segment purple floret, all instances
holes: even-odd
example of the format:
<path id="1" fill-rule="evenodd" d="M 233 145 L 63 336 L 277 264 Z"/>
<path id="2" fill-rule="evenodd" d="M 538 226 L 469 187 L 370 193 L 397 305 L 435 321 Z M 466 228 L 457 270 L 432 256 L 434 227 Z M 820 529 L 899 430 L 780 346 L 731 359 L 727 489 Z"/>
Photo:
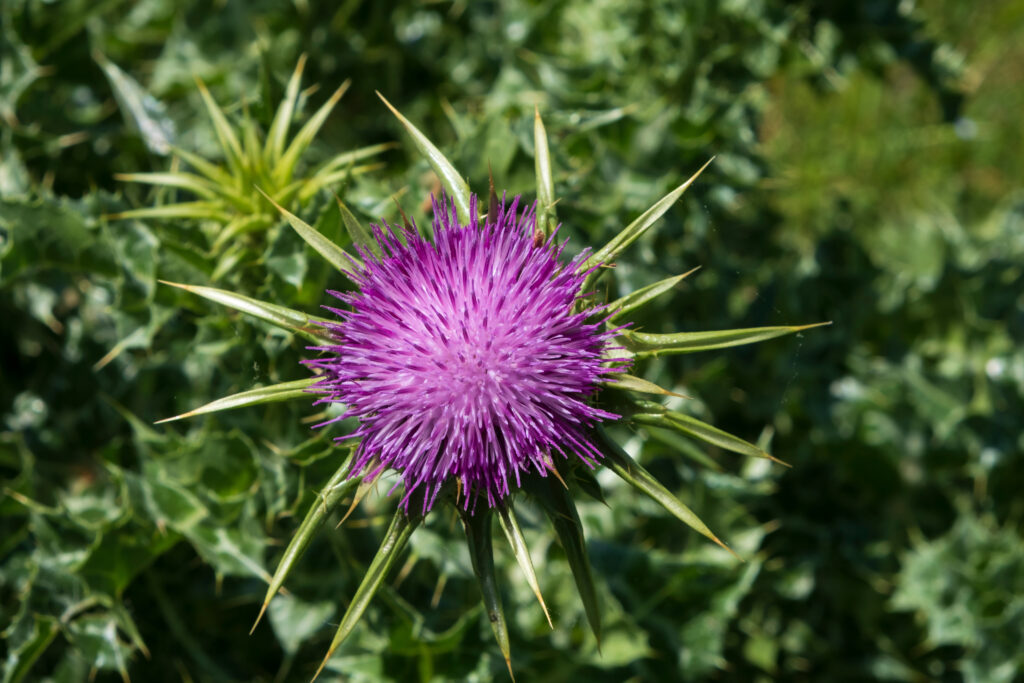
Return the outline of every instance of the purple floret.
<path id="1" fill-rule="evenodd" d="M 360 250 L 365 263 L 353 277 L 358 292 L 332 294 L 351 309 L 329 308 L 342 319 L 326 327 L 338 344 L 318 348 L 326 356 L 306 362 L 323 376 L 314 389 L 325 396 L 319 401 L 345 404 L 344 417 L 357 417 L 360 427 L 349 437 L 360 437 L 353 470 L 372 478 L 388 468 L 400 472 L 406 489 L 402 504 L 408 508 L 411 495 L 422 487 L 424 514 L 432 505 L 445 482 L 459 483 L 467 505 L 481 494 L 492 507 L 520 486 L 522 475 L 531 472 L 544 476 L 552 466 L 552 452 L 567 458 L 571 452 L 591 466 L 600 454 L 586 436 L 586 429 L 600 421 L 619 417 L 589 403 L 599 384 L 621 370 L 622 360 L 607 358 L 611 335 L 594 316 L 596 309 L 573 312 L 586 272 L 579 272 L 586 253 L 564 264 L 558 262 L 564 245 L 534 239 L 535 212 L 532 206 L 517 215 L 518 197 L 483 223 L 473 211 L 468 225 L 460 225 L 454 206 L 434 202 L 434 243 L 409 230 L 399 239 L 389 227 L 373 229 L 382 251 L 378 257 Z"/>

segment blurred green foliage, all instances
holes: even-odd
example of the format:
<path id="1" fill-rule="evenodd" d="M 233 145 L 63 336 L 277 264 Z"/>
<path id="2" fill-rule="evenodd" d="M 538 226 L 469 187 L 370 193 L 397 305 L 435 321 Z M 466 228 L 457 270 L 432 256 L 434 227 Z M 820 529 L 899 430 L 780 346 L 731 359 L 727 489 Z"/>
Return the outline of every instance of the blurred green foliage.
<path id="1" fill-rule="evenodd" d="M 194 77 L 201 77 L 236 126 L 247 114 L 266 132 L 300 53 L 308 54 L 304 82 L 324 86 L 299 98 L 298 127 L 349 77 L 353 84 L 307 152 L 310 169 L 344 151 L 393 141 L 402 134 L 373 92 L 379 90 L 442 146 L 477 191 L 485 188 L 488 169 L 508 192 L 533 194 L 533 108 L 540 106 L 550 137 L 559 215 L 572 249 L 600 244 L 714 154 L 717 159 L 652 236 L 644 238 L 615 269 L 622 293 L 700 265 L 702 270 L 645 311 L 637 326 L 655 332 L 834 320 L 834 326 L 756 347 L 650 361 L 643 376 L 695 398 L 672 405 L 771 448 L 792 470 L 715 452 L 655 429 L 615 435 L 748 560 L 741 565 L 611 478 L 598 473 L 608 504 L 586 503 L 582 512 L 608 625 L 598 654 L 563 556 L 535 510 L 521 519 L 556 628 L 551 631 L 509 553 L 499 554 L 516 671 L 524 680 L 1022 680 L 1024 549 L 1019 483 L 1024 481 L 1024 200 L 1018 114 L 1024 107 L 1024 4 L 1017 0 L 841 3 L 769 0 L 370 3 L 125 0 L 16 0 L 0 5 L 0 575 L 4 680 L 308 680 L 377 544 L 391 499 L 372 494 L 341 528 L 320 534 L 269 611 L 269 623 L 247 635 L 283 544 L 341 458 L 308 405 L 276 404 L 168 426 L 150 423 L 237 390 L 304 377 L 302 340 L 156 282 L 160 279 L 208 285 L 217 267 L 201 220 L 108 220 L 113 213 L 196 198 L 185 191 L 120 184 L 115 174 L 178 169 L 172 146 L 224 162 Z M 507 676 L 482 615 L 468 555 L 440 514 L 414 536 L 411 554 L 324 674 L 348 680 L 490 680 Z M 345 234 L 330 190 L 341 193 L 362 221 L 399 218 L 394 200 L 420 222 L 434 181 L 425 162 L 394 150 L 381 156 L 387 168 L 324 189 L 300 208 L 303 217 L 333 239 Z M 240 250 L 231 286 L 315 314 L 325 288 L 343 284 L 290 230 L 274 230 Z"/>

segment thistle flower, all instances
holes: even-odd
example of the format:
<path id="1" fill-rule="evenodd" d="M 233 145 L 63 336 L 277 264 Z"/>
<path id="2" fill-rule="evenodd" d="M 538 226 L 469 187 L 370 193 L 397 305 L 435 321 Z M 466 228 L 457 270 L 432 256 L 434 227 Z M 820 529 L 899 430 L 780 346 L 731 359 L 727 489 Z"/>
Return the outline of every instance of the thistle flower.
<path id="1" fill-rule="evenodd" d="M 538 112 L 535 118 L 537 208 L 520 211 L 518 201 L 500 205 L 492 187 L 486 221 L 477 215 L 476 200 L 459 173 L 425 136 L 384 100 L 442 181 L 452 203 L 434 206 L 434 241 L 409 224 L 398 234 L 387 225 L 367 231 L 339 200 L 343 220 L 358 250 L 350 255 L 282 207 L 277 207 L 298 235 L 355 283 L 355 293 L 331 293 L 343 306 L 328 307 L 338 318 L 328 320 L 212 287 L 174 285 L 301 334 L 324 356 L 306 361 L 320 376 L 231 395 L 169 420 L 231 408 L 322 394 L 320 402 L 342 402 L 360 425 L 343 440 L 357 443 L 321 492 L 284 553 L 268 589 L 259 618 L 328 514 L 353 490 L 356 504 L 376 475 L 388 469 L 400 471 L 406 488 L 378 551 L 343 616 L 321 668 L 351 632 L 426 513 L 436 505 L 451 501 L 462 515 L 470 555 L 494 635 L 511 673 L 509 636 L 496 582 L 490 529 L 495 516 L 530 587 L 551 622 L 512 502 L 515 494 L 531 496 L 548 517 L 564 550 L 592 630 L 600 638 L 600 613 L 582 530 L 571 491 L 600 492 L 590 468 L 598 462 L 705 537 L 728 549 L 699 518 L 618 445 L 599 424 L 614 420 L 669 429 L 743 455 L 777 460 L 753 444 L 637 394 L 665 396 L 673 393 L 623 370 L 650 355 L 710 350 L 757 342 L 804 330 L 814 325 L 660 334 L 632 331 L 621 323 L 622 316 L 675 287 L 688 273 L 654 283 L 605 304 L 587 303 L 602 269 L 655 224 L 704 169 L 669 193 L 601 248 L 566 261 L 553 237 L 557 220 L 546 134 Z M 617 416 L 595 404 L 599 388 L 617 394 Z"/>
<path id="2" fill-rule="evenodd" d="M 433 243 L 410 229 L 401 239 L 388 227 L 374 229 L 381 254 L 360 250 L 366 264 L 352 276 L 358 293 L 330 292 L 351 310 L 331 308 L 343 321 L 325 326 L 335 343 L 317 349 L 330 355 L 307 362 L 323 376 L 313 388 L 325 394 L 323 401 L 341 403 L 348 408 L 338 419 L 357 416 L 361 426 L 348 437 L 360 439 L 352 471 L 367 471 L 370 478 L 387 468 L 403 473 L 405 507 L 414 493 L 423 486 L 422 514 L 433 505 L 443 484 L 454 480 L 465 494 L 464 510 L 479 493 L 492 508 L 509 496 L 529 471 L 543 475 L 554 469 L 553 454 L 569 457 L 569 450 L 592 467 L 601 454 L 584 431 L 598 421 L 619 417 L 594 406 L 589 400 L 613 369 L 604 355 L 613 333 L 600 320 L 588 322 L 595 310 L 572 311 L 588 271 L 581 270 L 586 252 L 564 265 L 558 260 L 565 245 L 555 246 L 554 237 L 535 241 L 535 211 L 518 211 L 519 197 L 482 221 L 476 213 L 474 197 L 468 222 L 461 224 L 454 204 L 433 203 Z"/>

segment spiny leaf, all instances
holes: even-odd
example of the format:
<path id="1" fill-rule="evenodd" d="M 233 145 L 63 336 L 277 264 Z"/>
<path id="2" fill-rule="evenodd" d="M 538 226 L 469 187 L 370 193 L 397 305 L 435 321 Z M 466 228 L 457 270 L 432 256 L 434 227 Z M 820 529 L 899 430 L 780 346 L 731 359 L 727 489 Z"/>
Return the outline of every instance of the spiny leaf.
<path id="1" fill-rule="evenodd" d="M 222 168 L 187 150 L 176 147 L 172 147 L 173 154 L 182 159 L 197 171 L 223 188 L 232 188 L 237 191 L 237 178 L 233 177 Z"/>
<path id="2" fill-rule="evenodd" d="M 572 469 L 572 479 L 579 488 L 580 491 L 603 505 L 608 506 L 604 493 L 597 479 L 593 470 L 586 466 L 577 466 Z"/>
<path id="3" fill-rule="evenodd" d="M 335 527 L 340 528 L 358 506 L 359 504 L 373 488 L 378 481 L 375 477 L 370 479 L 362 477 L 355 494 L 348 508 Z M 371 468 L 367 468 L 369 471 Z"/>
<path id="4" fill-rule="evenodd" d="M 273 167 L 279 162 L 284 149 L 288 131 L 294 114 L 294 110 L 298 97 L 302 74 L 308 56 L 304 52 L 300 57 L 286 87 L 285 95 L 278 107 L 271 123 L 264 150 L 264 156 L 269 166 Z"/>
<path id="5" fill-rule="evenodd" d="M 274 573 L 258 616 L 249 634 L 255 630 L 272 598 L 276 595 L 293 567 L 304 552 L 327 516 L 346 494 L 359 483 L 361 477 L 348 478 L 351 454 L 336 471 L 310 507 L 303 521 L 292 537 Z"/>
<path id="6" fill-rule="evenodd" d="M 159 420 L 154 424 L 160 424 L 205 414 L 266 403 L 277 402 L 298 398 L 311 396 L 306 390 L 317 381 L 316 376 L 299 380 L 272 385 L 248 390 L 215 400 L 200 407 L 176 416 Z"/>
<path id="7" fill-rule="evenodd" d="M 541 606 L 550 628 L 553 628 L 553 624 L 540 590 L 539 584 L 526 541 L 514 512 L 511 506 L 498 508 L 499 520 L 501 527 L 527 582 Z"/>
<path id="8" fill-rule="evenodd" d="M 377 92 L 380 98 L 402 124 L 411 137 L 416 148 L 425 156 L 454 202 L 461 221 L 468 221 L 470 214 L 470 190 L 467 183 L 435 145 L 397 110 L 381 93 Z"/>
<path id="9" fill-rule="evenodd" d="M 685 398 L 690 398 L 685 395 L 670 391 L 663 388 L 654 383 L 639 377 L 623 373 L 615 373 L 613 381 L 602 382 L 605 387 L 627 391 L 660 395 L 667 395 Z"/>
<path id="10" fill-rule="evenodd" d="M 137 132 L 150 151 L 162 155 L 169 154 L 175 132 L 173 123 L 167 115 L 165 105 L 145 91 L 138 82 L 110 61 L 99 51 L 93 50 L 93 57 L 103 70 L 111 86 L 116 101 L 129 127 Z"/>
<path id="11" fill-rule="evenodd" d="M 473 568 L 482 592 L 485 608 L 497 642 L 504 658 L 510 674 L 514 680 L 511 664 L 509 635 L 495 575 L 492 541 L 492 508 L 487 508 L 474 514 L 462 513 L 463 521 Z"/>
<path id="12" fill-rule="evenodd" d="M 314 680 L 318 677 L 329 659 L 351 632 L 362 616 L 383 580 L 408 542 L 410 537 L 422 520 L 422 516 L 408 517 L 400 507 L 395 514 L 379 548 L 341 621 L 327 653 L 314 676 Z"/>
<path id="13" fill-rule="evenodd" d="M 338 270 L 347 275 L 352 275 L 361 265 L 360 261 L 346 252 L 328 239 L 318 231 L 281 206 L 262 190 L 257 188 L 260 192 L 287 220 L 300 237 Z"/>
<path id="14" fill-rule="evenodd" d="M 630 458 L 620 445 L 611 438 L 603 428 L 599 427 L 596 430 L 599 436 L 601 450 L 606 455 L 604 463 L 621 478 L 632 486 L 652 499 L 681 521 L 689 526 L 729 552 L 739 559 L 739 556 L 720 540 L 694 512 L 674 496 L 644 468 Z"/>
<path id="15" fill-rule="evenodd" d="M 231 220 L 231 215 L 223 210 L 223 206 L 220 202 L 202 201 L 185 202 L 162 206 L 133 209 L 114 214 L 110 214 L 105 217 L 112 220 L 125 219 L 150 219 L 177 218 L 206 219 L 226 223 Z"/>
<path id="16" fill-rule="evenodd" d="M 539 498 L 564 550 L 586 613 L 588 621 L 600 648 L 601 634 L 601 614 L 581 523 L 575 506 L 567 490 L 552 477 L 545 477 L 540 482 L 543 495 Z"/>
<path id="17" fill-rule="evenodd" d="M 535 108 L 534 134 L 535 156 L 535 170 L 537 186 L 537 202 L 536 227 L 545 238 L 551 235 L 557 226 L 552 169 L 546 131 L 539 112 L 539 108 Z"/>
<path id="18" fill-rule="evenodd" d="M 274 178 L 278 185 L 283 185 L 290 181 L 299 158 L 312 142 L 334 107 L 350 86 L 350 80 L 346 80 L 341 85 L 300 130 L 290 144 L 273 170 Z"/>
<path id="19" fill-rule="evenodd" d="M 667 334 L 646 333 L 624 330 L 620 333 L 626 347 L 641 356 L 669 353 L 686 353 L 737 346 L 759 342 L 821 326 L 831 325 L 832 321 L 799 326 L 775 326 L 754 328 Z"/>
<path id="20" fill-rule="evenodd" d="M 707 167 L 713 161 L 713 157 L 685 182 L 657 202 L 616 236 L 608 243 L 588 258 L 580 268 L 585 271 L 599 264 L 608 264 L 614 261 L 619 254 L 648 230 L 668 210 Z M 584 285 L 584 291 L 588 291 L 593 283 L 589 282 Z M 588 280 L 596 279 L 596 272 L 589 275 Z"/>
<path id="21" fill-rule="evenodd" d="M 248 174 L 246 181 L 261 183 L 269 183 L 268 170 L 264 162 L 262 154 L 262 146 L 260 142 L 260 135 L 256 124 L 250 114 L 247 104 L 243 100 L 243 117 L 241 125 L 242 140 L 244 155 L 242 160 L 245 170 Z"/>
<path id="22" fill-rule="evenodd" d="M 195 80 L 214 126 L 215 131 L 229 165 L 240 171 L 243 167 L 241 146 L 238 139 L 220 107 L 216 103 L 201 79 L 197 76 Z"/>
<path id="23" fill-rule="evenodd" d="M 180 288 L 208 299 L 271 323 L 279 327 L 299 333 L 314 342 L 321 343 L 327 341 L 320 329 L 314 324 L 330 322 L 325 319 L 305 314 L 295 310 L 261 301 L 225 290 L 209 287 L 183 284 L 160 280 L 161 283 Z"/>
<path id="24" fill-rule="evenodd" d="M 209 180 L 196 175 L 184 172 L 164 172 L 160 173 L 138 173 L 114 174 L 116 180 L 122 181 L 181 188 L 189 191 L 206 199 L 216 199 L 219 194 L 219 186 Z"/>
<path id="25" fill-rule="evenodd" d="M 609 304 L 605 312 L 609 314 L 609 322 L 628 312 L 637 309 L 658 296 L 674 288 L 677 284 L 700 268 L 700 265 L 681 275 L 671 277 L 641 288 L 624 296 Z"/>
<path id="26" fill-rule="evenodd" d="M 768 459 L 789 468 L 788 464 L 771 455 L 753 444 L 704 422 L 685 414 L 667 410 L 663 407 L 647 403 L 651 408 L 650 412 L 633 415 L 631 419 L 639 423 L 670 428 L 724 449 L 743 455 Z"/>
<path id="27" fill-rule="evenodd" d="M 343 224 L 348 232 L 354 244 L 375 254 L 380 254 L 380 246 L 374 238 L 368 226 L 362 222 L 358 220 L 348 207 L 337 195 L 336 198 Z"/>

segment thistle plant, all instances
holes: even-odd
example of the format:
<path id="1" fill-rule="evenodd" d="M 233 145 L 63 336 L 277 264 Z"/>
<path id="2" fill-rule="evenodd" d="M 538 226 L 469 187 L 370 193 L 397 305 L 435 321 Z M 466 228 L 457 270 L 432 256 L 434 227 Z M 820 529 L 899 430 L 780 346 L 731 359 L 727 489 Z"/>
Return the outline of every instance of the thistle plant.
<path id="1" fill-rule="evenodd" d="M 328 292 L 324 307 L 333 317 L 321 317 L 220 289 L 178 284 L 194 293 L 295 332 L 311 342 L 307 364 L 314 376 L 225 397 L 168 420 L 263 403 L 295 399 L 342 405 L 343 413 L 319 426 L 341 425 L 342 418 L 355 418 L 356 429 L 338 436 L 338 466 L 292 538 L 271 580 L 257 622 L 330 512 L 351 495 L 355 506 L 384 472 L 395 472 L 402 490 L 386 533 L 340 623 L 318 673 L 354 628 L 418 526 L 438 507 L 452 505 L 462 520 L 471 559 L 498 647 L 512 673 L 508 630 L 496 580 L 491 540 L 495 518 L 544 614 L 551 621 L 513 503 L 531 497 L 548 518 L 564 550 L 591 629 L 600 640 L 601 616 L 573 492 L 600 493 L 592 470 L 603 466 L 712 542 L 729 549 L 696 515 L 610 437 L 604 426 L 615 422 L 663 427 L 740 454 L 776 460 L 761 448 L 654 400 L 674 393 L 631 373 L 646 357 L 718 349 L 767 340 L 815 326 L 785 326 L 663 334 L 630 329 L 627 314 L 673 289 L 688 273 L 656 282 L 609 302 L 595 296 L 595 286 L 628 246 L 649 231 L 708 165 L 666 195 L 602 247 L 566 260 L 559 237 L 547 136 L 539 112 L 534 116 L 537 203 L 526 207 L 521 199 L 499 200 L 492 183 L 484 215 L 464 179 L 432 142 L 384 100 L 441 180 L 446 197 L 433 200 L 433 226 L 363 226 L 341 205 L 343 220 L 356 247 L 348 253 L 287 210 L 270 191 L 264 195 L 308 244 L 351 280 L 351 291 Z"/>
<path id="2" fill-rule="evenodd" d="M 122 219 L 198 219 L 205 228 L 210 256 L 218 260 L 212 276 L 215 281 L 230 271 L 254 242 L 266 243 L 268 232 L 274 229 L 280 219 L 273 203 L 297 211 L 318 193 L 382 166 L 378 163 L 361 163 L 393 146 L 387 143 L 374 145 L 335 155 L 303 174 L 300 162 L 323 125 L 350 85 L 350 81 L 344 81 L 290 139 L 289 132 L 301 104 L 314 89 L 303 92 L 300 88 L 306 58 L 303 54 L 292 73 L 267 131 L 263 131 L 244 106 L 240 124 L 232 126 L 225 111 L 218 105 L 203 82 L 197 76 L 196 81 L 223 155 L 223 162 L 218 165 L 184 149 L 171 147 L 175 156 L 194 170 L 186 172 L 175 167 L 166 172 L 118 174 L 119 180 L 181 190 L 194 195 L 196 199 L 124 211 L 111 217 Z"/>

